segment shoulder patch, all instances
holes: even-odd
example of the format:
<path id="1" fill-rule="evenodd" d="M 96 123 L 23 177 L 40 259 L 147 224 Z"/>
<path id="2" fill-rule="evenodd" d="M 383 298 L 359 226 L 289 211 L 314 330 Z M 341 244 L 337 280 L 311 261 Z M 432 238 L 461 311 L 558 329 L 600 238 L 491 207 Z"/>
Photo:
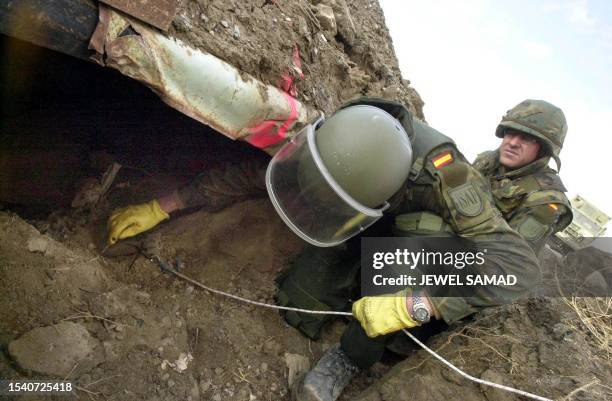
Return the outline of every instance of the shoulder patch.
<path id="1" fill-rule="evenodd" d="M 483 201 L 477 189 L 471 181 L 458 187 L 448 190 L 448 193 L 452 200 L 455 207 L 458 212 L 465 216 L 472 217 L 478 216 L 482 213 L 484 206 Z"/>
<path id="2" fill-rule="evenodd" d="M 519 234 L 523 236 L 526 240 L 531 241 L 536 241 L 542 238 L 543 235 L 548 231 L 548 227 L 538 221 L 538 220 L 531 216 L 529 216 L 519 225 L 518 230 Z"/>
<path id="3" fill-rule="evenodd" d="M 453 162 L 453 157 L 451 152 L 450 151 L 446 151 L 432 158 L 432 162 L 435 168 L 438 169 L 447 165 Z"/>

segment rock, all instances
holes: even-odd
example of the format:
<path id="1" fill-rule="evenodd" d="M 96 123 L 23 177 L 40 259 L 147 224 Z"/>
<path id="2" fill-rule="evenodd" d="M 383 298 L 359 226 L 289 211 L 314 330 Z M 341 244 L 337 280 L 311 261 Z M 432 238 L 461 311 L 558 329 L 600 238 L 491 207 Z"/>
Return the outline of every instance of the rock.
<path id="1" fill-rule="evenodd" d="M 27 247 L 28 251 L 33 252 L 45 253 L 48 247 L 49 247 L 49 243 L 48 239 L 42 236 L 38 237 L 33 237 L 29 239 L 27 243 Z"/>
<path id="2" fill-rule="evenodd" d="M 336 21 L 333 9 L 329 6 L 324 4 L 319 4 L 315 7 L 317 18 L 322 28 L 326 31 L 330 32 L 332 37 L 337 34 L 337 28 Z"/>
<path id="3" fill-rule="evenodd" d="M 178 358 L 175 363 L 175 370 L 179 372 L 181 372 L 187 369 L 189 364 L 193 359 L 193 357 L 191 353 L 180 353 L 179 357 Z"/>
<path id="4" fill-rule="evenodd" d="M 57 377 L 67 377 L 70 373 L 72 377 L 77 377 L 104 361 L 103 351 L 101 343 L 96 339 L 81 325 L 65 321 L 52 326 L 36 328 L 10 343 L 8 349 L 11 356 L 22 369 Z"/>
<path id="5" fill-rule="evenodd" d="M 236 40 L 240 39 L 241 34 L 240 29 L 237 25 L 235 25 L 233 31 L 233 36 Z"/>
<path id="6" fill-rule="evenodd" d="M 355 25 L 353 21 L 352 17 L 347 4 L 345 0 L 336 0 L 331 4 L 333 8 L 338 32 L 346 44 L 350 46 L 354 45 L 355 41 L 356 32 Z"/>
<path id="7" fill-rule="evenodd" d="M 220 22 L 221 24 L 224 28 L 229 28 L 229 23 L 227 21 L 223 20 Z"/>
<path id="8" fill-rule="evenodd" d="M 300 375 L 309 371 L 310 369 L 310 362 L 308 358 L 302 355 L 296 354 L 285 353 L 284 356 L 285 362 L 288 368 L 288 373 L 287 378 L 289 387 L 291 387 L 296 378 Z"/>

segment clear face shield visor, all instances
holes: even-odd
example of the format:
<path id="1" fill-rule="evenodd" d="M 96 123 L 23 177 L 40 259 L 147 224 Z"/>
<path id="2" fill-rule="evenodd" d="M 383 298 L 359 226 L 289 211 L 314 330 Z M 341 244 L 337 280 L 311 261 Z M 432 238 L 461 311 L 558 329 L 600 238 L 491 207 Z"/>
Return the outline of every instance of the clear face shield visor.
<path id="1" fill-rule="evenodd" d="M 358 234 L 382 217 L 383 211 L 389 206 L 387 202 L 378 209 L 371 209 L 359 203 L 338 185 L 325 166 L 316 147 L 316 128 L 320 120 L 314 124 L 306 126 L 301 132 L 279 150 L 269 163 L 266 174 L 266 185 L 269 196 L 276 210 L 287 225 L 299 236 L 306 241 L 316 246 L 323 247 L 335 246 Z"/>

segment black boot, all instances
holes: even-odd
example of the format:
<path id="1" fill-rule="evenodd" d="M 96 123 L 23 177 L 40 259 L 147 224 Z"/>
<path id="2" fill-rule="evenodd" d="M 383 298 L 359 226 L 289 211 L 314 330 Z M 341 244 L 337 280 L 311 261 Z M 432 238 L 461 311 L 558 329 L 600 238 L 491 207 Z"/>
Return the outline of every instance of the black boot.
<path id="1" fill-rule="evenodd" d="M 335 401 L 340 395 L 343 389 L 356 374 L 360 370 L 340 348 L 340 344 L 336 344 L 329 349 L 318 362 L 316 366 L 298 381 L 292 392 L 292 397 L 294 401 Z"/>

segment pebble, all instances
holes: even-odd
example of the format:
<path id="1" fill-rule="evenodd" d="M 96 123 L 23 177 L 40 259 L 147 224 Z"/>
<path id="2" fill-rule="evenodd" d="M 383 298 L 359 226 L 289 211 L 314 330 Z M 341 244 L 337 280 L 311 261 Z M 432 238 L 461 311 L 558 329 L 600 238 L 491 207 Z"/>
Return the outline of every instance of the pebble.
<path id="1" fill-rule="evenodd" d="M 169 379 L 169 375 L 168 373 L 164 373 L 161 378 L 164 382 L 165 381 Z"/>
<path id="2" fill-rule="evenodd" d="M 238 40 L 238 38 L 239 40 L 241 35 L 240 28 L 236 25 L 235 27 L 234 25 L 233 36 L 234 38 Z"/>
<path id="3" fill-rule="evenodd" d="M 264 362 L 263 362 L 260 367 L 260 368 L 262 372 L 266 372 L 268 369 L 268 364 Z"/>
<path id="4" fill-rule="evenodd" d="M 218 375 L 219 375 L 223 374 L 224 370 L 223 368 L 219 367 L 218 367 L 214 369 L 215 374 Z"/>
<path id="5" fill-rule="evenodd" d="M 223 20 L 222 19 L 221 24 L 222 26 L 226 28 L 229 28 L 229 23 L 227 21 Z"/>
<path id="6" fill-rule="evenodd" d="M 175 383 L 171 378 L 167 383 L 168 387 L 170 387 L 170 388 L 174 386 L 175 384 Z"/>
<path id="7" fill-rule="evenodd" d="M 211 387 L 212 383 L 210 380 L 205 380 L 207 381 L 201 380 L 199 385 L 201 394 L 202 393 L 205 393 Z"/>
<path id="8" fill-rule="evenodd" d="M 216 393 L 213 397 L 213 401 L 221 401 L 222 399 L 221 395 L 220 393 Z"/>

